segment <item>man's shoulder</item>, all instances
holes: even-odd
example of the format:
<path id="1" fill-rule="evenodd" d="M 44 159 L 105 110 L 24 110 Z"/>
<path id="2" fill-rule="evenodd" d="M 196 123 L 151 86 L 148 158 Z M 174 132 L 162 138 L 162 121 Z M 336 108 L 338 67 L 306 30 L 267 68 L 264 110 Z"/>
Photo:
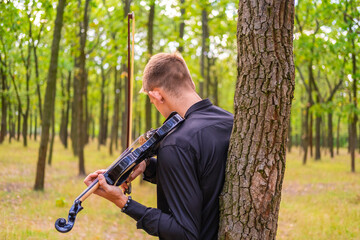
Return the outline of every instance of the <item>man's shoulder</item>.
<path id="1" fill-rule="evenodd" d="M 163 147 L 171 145 L 180 147 L 187 148 L 194 143 L 199 135 L 206 131 L 226 131 L 231 132 L 233 124 L 233 114 L 214 105 L 210 107 L 201 111 L 197 111 L 193 113 L 174 131 L 165 138 L 162 142 L 161 147 Z"/>

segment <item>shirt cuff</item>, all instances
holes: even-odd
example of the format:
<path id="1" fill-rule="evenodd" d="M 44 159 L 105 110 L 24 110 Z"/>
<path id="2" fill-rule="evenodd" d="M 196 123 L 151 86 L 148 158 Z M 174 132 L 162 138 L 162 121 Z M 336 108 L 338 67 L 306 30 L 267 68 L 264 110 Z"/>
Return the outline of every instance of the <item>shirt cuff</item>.
<path id="1" fill-rule="evenodd" d="M 147 207 L 139 203 L 132 199 L 125 210 L 123 212 L 134 219 L 134 220 L 139 221 L 145 213 L 147 209 Z"/>

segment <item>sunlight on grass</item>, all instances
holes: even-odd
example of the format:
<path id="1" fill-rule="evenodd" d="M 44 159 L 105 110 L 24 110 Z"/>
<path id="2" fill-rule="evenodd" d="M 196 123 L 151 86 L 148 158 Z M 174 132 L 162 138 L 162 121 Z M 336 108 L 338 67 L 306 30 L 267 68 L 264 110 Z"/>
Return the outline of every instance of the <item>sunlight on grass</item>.
<path id="1" fill-rule="evenodd" d="M 71 150 L 63 148 L 58 139 L 56 139 L 52 166 L 46 166 L 46 187 L 44 192 L 34 192 L 32 189 L 34 182 L 39 142 L 29 141 L 29 146 L 24 148 L 21 142 L 3 143 L 0 147 L 0 203 L 0 239 L 55 239 L 88 239 L 155 239 L 141 230 L 136 230 L 136 222 L 122 213 L 116 206 L 96 196 L 90 196 L 83 204 L 84 210 L 79 213 L 73 230 L 65 234 L 58 233 L 54 227 L 55 220 L 60 217 L 66 217 L 74 199 L 85 189 L 83 178 L 78 176 L 78 163 Z M 303 166 L 298 150 L 294 149 L 292 153 L 287 155 L 287 167 L 284 181 L 277 239 L 325 239 L 359 239 L 360 233 L 359 227 L 360 211 L 360 173 L 350 173 L 350 161 L 345 149 L 340 155 L 332 159 L 326 154 L 320 162 L 309 159 L 307 166 Z M 109 156 L 107 148 L 103 147 L 98 152 L 96 142 L 91 142 L 85 149 L 86 168 L 87 172 L 107 167 L 117 156 Z M 133 185 L 133 198 L 146 205 L 152 207 L 156 207 L 156 193 L 155 186 L 148 183 L 141 185 L 136 180 Z M 358 168 L 360 163 L 357 161 Z"/>

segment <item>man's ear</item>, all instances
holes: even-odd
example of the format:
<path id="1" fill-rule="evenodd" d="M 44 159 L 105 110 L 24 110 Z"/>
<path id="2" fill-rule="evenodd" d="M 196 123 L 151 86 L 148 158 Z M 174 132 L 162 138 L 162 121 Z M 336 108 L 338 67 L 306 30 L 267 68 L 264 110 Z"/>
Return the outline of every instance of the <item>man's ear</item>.
<path id="1" fill-rule="evenodd" d="M 149 91 L 148 94 L 157 101 L 161 103 L 165 102 L 164 101 L 164 99 L 160 91 L 159 91 L 155 89 L 153 91 Z"/>

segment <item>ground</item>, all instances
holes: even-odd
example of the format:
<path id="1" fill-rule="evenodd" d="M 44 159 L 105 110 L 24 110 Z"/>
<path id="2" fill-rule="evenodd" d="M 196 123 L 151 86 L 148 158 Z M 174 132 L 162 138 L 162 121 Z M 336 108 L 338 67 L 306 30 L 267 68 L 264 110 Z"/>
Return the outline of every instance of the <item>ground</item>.
<path id="1" fill-rule="evenodd" d="M 58 233 L 54 227 L 55 220 L 60 217 L 66 218 L 73 201 L 85 188 L 82 177 L 77 176 L 78 172 L 77 161 L 70 149 L 65 149 L 56 138 L 52 167 L 47 165 L 45 191 L 35 192 L 32 189 L 34 182 L 39 143 L 30 139 L 28 148 L 23 147 L 21 142 L 3 143 L 0 147 L 0 239 L 8 240 L 39 239 L 84 239 L 88 240 L 97 239 L 156 239 L 146 235 L 144 231 L 136 229 L 136 222 L 125 215 L 114 205 L 95 196 L 91 196 L 82 204 L 84 208 L 78 215 L 74 228 L 71 232 L 64 234 Z M 359 221 L 360 217 L 360 173 L 350 173 L 350 159 L 346 149 L 341 149 L 340 155 L 331 160 L 328 153 L 321 161 L 316 162 L 310 158 L 307 166 L 301 165 L 301 156 L 298 149 L 294 148 L 292 152 L 287 155 L 287 163 L 279 219 L 277 239 L 317 239 L 360 239 Z M 96 142 L 91 142 L 85 149 L 86 171 L 89 172 L 107 167 L 118 155 L 110 156 L 107 148 L 103 147 L 98 152 Z M 133 185 L 133 198 L 146 205 L 154 207 L 156 203 L 156 187 L 148 183 L 141 185 L 136 181 Z M 357 157 L 357 165 L 360 172 L 360 163 Z"/>

